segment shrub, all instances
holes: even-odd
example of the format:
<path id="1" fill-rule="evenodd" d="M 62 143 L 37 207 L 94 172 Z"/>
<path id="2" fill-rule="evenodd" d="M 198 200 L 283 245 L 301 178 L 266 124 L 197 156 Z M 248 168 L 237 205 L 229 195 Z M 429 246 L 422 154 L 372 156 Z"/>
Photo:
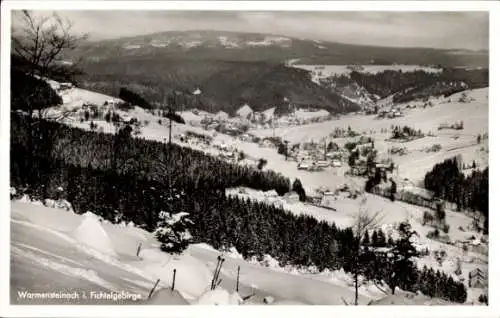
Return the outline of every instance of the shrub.
<path id="1" fill-rule="evenodd" d="M 448 225 L 450 224 L 444 224 L 443 227 L 443 232 L 447 234 L 449 233 L 450 226 Z"/>
<path id="2" fill-rule="evenodd" d="M 436 206 L 436 219 L 440 222 L 444 221 L 446 216 L 444 208 L 442 203 L 440 201 Z"/>
<path id="3" fill-rule="evenodd" d="M 428 211 L 424 211 L 423 215 L 423 219 L 422 224 L 425 225 L 429 223 L 430 223 L 434 222 L 435 218 L 434 218 L 433 214 Z"/>
<path id="4" fill-rule="evenodd" d="M 131 107 L 129 105 L 135 105 L 139 106 L 145 109 L 150 109 L 152 108 L 149 102 L 146 101 L 143 97 L 136 93 L 126 88 L 122 87 L 120 90 L 119 94 L 119 98 L 125 101 L 127 105 L 124 105 L 124 107 Z"/>
<path id="5" fill-rule="evenodd" d="M 357 144 L 353 142 L 349 142 L 345 143 L 344 147 L 348 150 L 351 151 L 355 148 Z"/>
<path id="6" fill-rule="evenodd" d="M 113 123 L 117 123 L 120 122 L 121 118 L 119 115 L 120 114 L 114 113 L 111 116 L 111 120 Z"/>
<path id="7" fill-rule="evenodd" d="M 167 112 L 164 117 L 168 118 L 175 122 L 182 124 L 185 124 L 185 120 L 178 114 L 174 112 Z"/>
<path id="8" fill-rule="evenodd" d="M 434 230 L 429 231 L 426 236 L 426 237 L 430 239 L 434 239 L 439 238 L 440 234 L 439 230 L 438 229 L 434 229 Z"/>
<path id="9" fill-rule="evenodd" d="M 488 304 L 488 296 L 484 294 L 481 294 L 478 299 L 479 302 L 481 303 Z"/>
<path id="10" fill-rule="evenodd" d="M 116 108 L 123 111 L 128 111 L 134 108 L 134 106 L 130 103 L 126 102 L 122 102 L 117 104 L 116 103 Z"/>
<path id="11" fill-rule="evenodd" d="M 105 115 L 104 118 L 106 122 L 110 123 L 111 121 L 111 112 L 108 111 Z"/>
<path id="12" fill-rule="evenodd" d="M 257 168 L 260 170 L 262 170 L 265 165 L 267 164 L 267 160 L 263 158 L 260 158 L 258 162 Z"/>
<path id="13" fill-rule="evenodd" d="M 306 193 L 299 179 L 295 179 L 294 183 L 293 181 L 292 191 L 294 191 L 299 195 L 299 199 L 301 202 L 305 202 L 306 200 Z"/>
<path id="14" fill-rule="evenodd" d="M 159 220 L 155 231 L 154 232 L 155 237 L 161 244 L 160 249 L 168 253 L 180 254 L 187 248 L 192 239 L 189 229 L 194 223 L 188 218 L 187 219 L 188 213 L 182 212 L 175 214 L 167 213 L 162 210 L 159 214 Z"/>

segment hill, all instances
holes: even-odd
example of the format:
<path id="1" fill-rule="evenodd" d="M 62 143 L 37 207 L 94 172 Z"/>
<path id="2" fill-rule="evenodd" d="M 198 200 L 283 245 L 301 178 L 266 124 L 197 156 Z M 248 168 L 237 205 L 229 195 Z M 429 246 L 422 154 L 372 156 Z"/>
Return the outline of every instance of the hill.
<path id="1" fill-rule="evenodd" d="M 288 60 L 298 60 L 302 64 L 321 64 L 334 65 L 367 64 L 390 65 L 394 64 L 435 65 L 450 67 L 488 67 L 488 52 L 456 51 L 419 48 L 395 48 L 363 46 L 293 38 L 278 35 L 213 31 L 175 31 L 96 42 L 86 42 L 70 55 L 64 56 L 65 61 L 83 57 L 84 62 L 81 66 L 86 74 L 77 78 L 82 87 L 115 96 L 123 85 L 154 103 L 162 102 L 165 91 L 180 90 L 191 93 L 199 88 L 203 92 L 195 97 L 187 94 L 185 106 L 189 108 L 195 107 L 213 112 L 222 111 L 232 114 L 245 103 L 255 110 L 260 111 L 277 106 L 285 96 L 292 104 L 325 109 L 333 113 L 343 113 L 360 109 L 355 100 L 345 98 L 336 91 L 319 87 L 316 83 L 311 83 L 311 74 L 305 70 L 288 68 L 283 65 Z"/>
<path id="2" fill-rule="evenodd" d="M 424 48 L 400 48 L 345 44 L 332 42 L 302 39 L 279 35 L 222 31 L 208 31 L 173 31 L 95 42 L 87 42 L 78 49 L 76 55 L 89 57 L 91 61 L 101 61 L 107 59 L 113 59 L 118 56 L 144 56 L 159 55 L 166 58 L 175 59 L 180 57 L 195 60 L 202 59 L 232 61 L 268 61 L 273 62 L 299 58 L 302 64 L 334 64 L 338 65 L 357 64 L 394 64 L 442 65 L 449 67 L 465 66 L 474 67 L 488 67 L 488 51 L 447 50 Z"/>
<path id="3" fill-rule="evenodd" d="M 333 113 L 340 113 L 357 110 L 359 106 L 326 88 L 321 87 L 310 80 L 310 74 L 305 70 L 290 68 L 283 65 L 264 62 L 244 62 L 205 60 L 194 61 L 187 59 L 170 60 L 160 56 L 145 56 L 141 57 L 118 57 L 114 59 L 84 64 L 83 68 L 87 74 L 82 76 L 78 79 L 81 86 L 85 88 L 116 96 L 121 87 L 125 87 L 141 95 L 148 100 L 154 102 L 162 102 L 165 91 L 179 90 L 187 92 L 193 92 L 197 89 L 201 89 L 201 94 L 197 95 L 185 94 L 185 108 L 197 108 L 213 112 L 223 110 L 231 115 L 244 104 L 248 104 L 253 110 L 260 111 L 283 104 L 285 96 L 292 103 L 298 106 L 315 107 L 325 109 Z"/>

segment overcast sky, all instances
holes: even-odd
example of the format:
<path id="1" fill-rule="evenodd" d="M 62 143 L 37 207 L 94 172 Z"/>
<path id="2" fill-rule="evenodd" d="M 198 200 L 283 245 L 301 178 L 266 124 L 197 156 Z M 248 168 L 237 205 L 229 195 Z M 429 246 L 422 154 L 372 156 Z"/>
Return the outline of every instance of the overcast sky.
<path id="1" fill-rule="evenodd" d="M 57 11 L 60 15 L 73 21 L 75 31 L 89 34 L 91 40 L 97 40 L 175 30 L 222 30 L 278 34 L 294 37 L 347 43 L 386 46 L 401 46 L 447 48 L 488 49 L 488 12 L 482 12 L 324 12 L 285 12 L 227 11 L 82 11 Z"/>

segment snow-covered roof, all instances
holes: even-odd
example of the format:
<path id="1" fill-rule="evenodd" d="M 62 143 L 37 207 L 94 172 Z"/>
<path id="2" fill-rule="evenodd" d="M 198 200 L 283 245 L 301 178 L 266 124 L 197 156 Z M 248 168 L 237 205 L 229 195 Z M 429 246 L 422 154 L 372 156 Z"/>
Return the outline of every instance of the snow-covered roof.
<path id="1" fill-rule="evenodd" d="M 229 118 L 229 116 L 226 112 L 222 111 L 218 111 L 220 112 L 216 113 L 215 118 L 220 119 L 225 119 Z"/>
<path id="2" fill-rule="evenodd" d="M 253 111 L 251 107 L 247 104 L 245 104 L 236 111 L 236 114 L 241 117 L 245 117 L 245 119 L 248 115 L 253 113 Z"/>

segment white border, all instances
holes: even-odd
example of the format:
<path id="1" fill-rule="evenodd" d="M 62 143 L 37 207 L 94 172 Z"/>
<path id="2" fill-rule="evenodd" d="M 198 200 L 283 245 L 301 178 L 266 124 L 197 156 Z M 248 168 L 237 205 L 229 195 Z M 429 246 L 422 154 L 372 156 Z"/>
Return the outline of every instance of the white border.
<path id="1" fill-rule="evenodd" d="M 9 185 L 9 164 L 10 116 L 9 108 L 10 94 L 9 88 L 10 58 L 10 9 L 62 10 L 159 10 L 231 10 L 286 11 L 490 11 L 490 84 L 489 95 L 490 109 L 490 162 L 499 162 L 498 150 L 493 142 L 498 135 L 498 127 L 495 122 L 500 104 L 498 85 L 500 81 L 498 73 L 500 66 L 497 57 L 500 53 L 496 31 L 500 30 L 500 3 L 496 1 L 402 1 L 338 1 L 306 1 L 300 2 L 266 1 L 171 1 L 165 2 L 147 1 L 3 1 L 1 11 L 1 78 L 0 137 L 0 152 L 4 165 L 0 170 L 0 259 L 0 316 L 19 317 L 62 317 L 66 316 L 79 317 L 163 317 L 167 316 L 184 317 L 206 316 L 219 317 L 223 315 L 257 317 L 264 315 L 273 317 L 286 316 L 342 316 L 405 317 L 431 317 L 436 316 L 459 317 L 491 317 L 500 315 L 499 305 L 494 299 L 500 299 L 498 288 L 500 263 L 498 257 L 499 236 L 492 227 L 499 224 L 500 218 L 495 208 L 500 206 L 498 197 L 490 195 L 490 215 L 489 306 L 455 306 L 451 307 L 397 306 L 366 307 L 326 306 L 262 306 L 200 308 L 195 306 L 169 306 L 165 307 L 151 306 L 15 306 L 9 305 L 10 205 L 7 192 Z M 490 167 L 490 176 L 498 177 L 496 164 Z M 490 183 L 490 194 L 495 186 Z"/>

